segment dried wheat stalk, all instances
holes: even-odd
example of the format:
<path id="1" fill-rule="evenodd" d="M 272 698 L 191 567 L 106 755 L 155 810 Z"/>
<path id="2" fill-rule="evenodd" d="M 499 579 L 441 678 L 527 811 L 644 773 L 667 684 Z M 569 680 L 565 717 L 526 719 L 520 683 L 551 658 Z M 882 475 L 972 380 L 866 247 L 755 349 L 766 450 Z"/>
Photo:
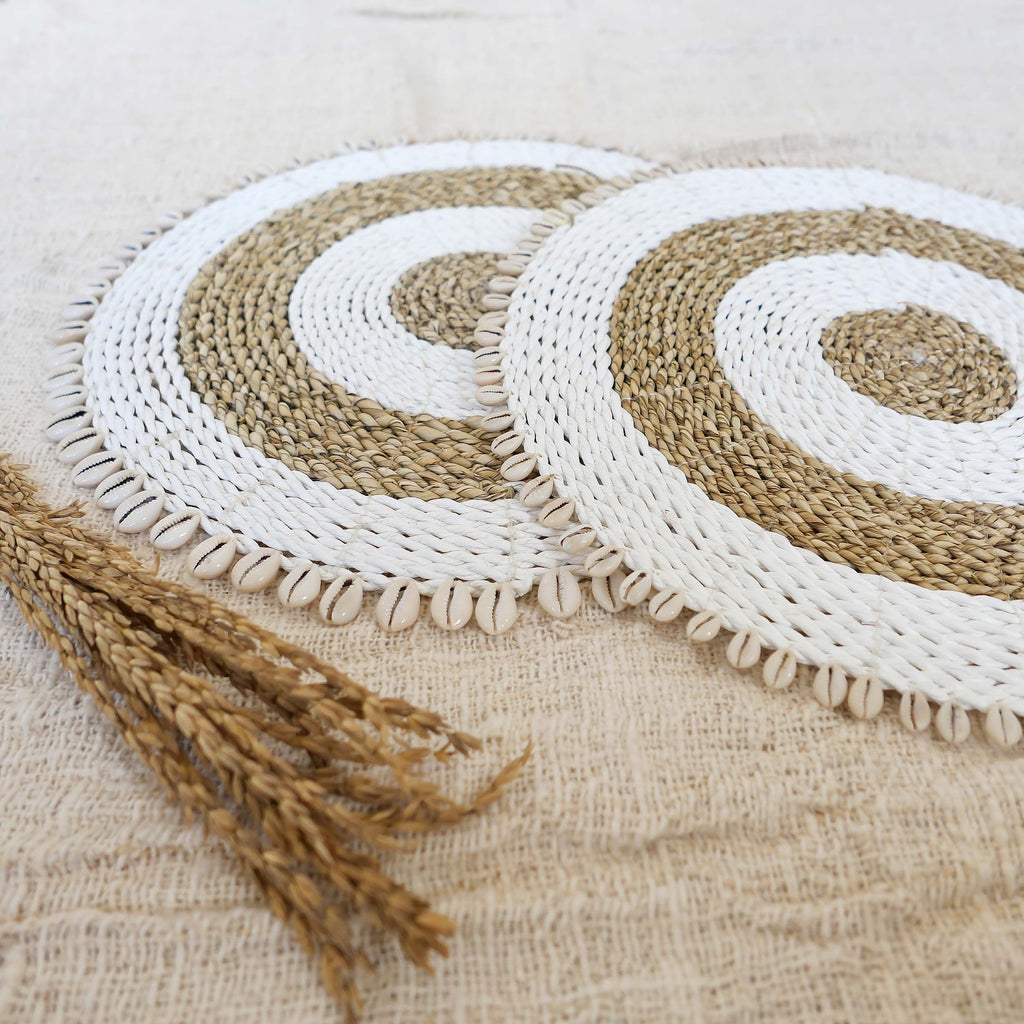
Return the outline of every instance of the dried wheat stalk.
<path id="1" fill-rule="evenodd" d="M 81 528 L 79 508 L 54 509 L 38 501 L 33 486 L 7 456 L 0 456 L 0 582 L 9 588 L 25 616 L 183 808 L 188 819 L 196 815 L 238 854 L 277 915 L 291 925 L 309 952 L 319 952 L 327 984 L 355 1021 L 361 1006 L 354 974 L 368 962 L 351 935 L 349 923 L 355 913 L 396 937 L 408 958 L 426 968 L 430 952 L 445 953 L 455 925 L 383 872 L 370 850 L 408 849 L 414 835 L 455 823 L 491 804 L 521 771 L 528 753 L 508 765 L 467 805 L 450 799 L 416 771 L 427 757 L 469 752 L 480 744 L 471 737 L 451 729 L 437 714 L 368 691 L 330 665 L 193 590 L 147 573 L 125 550 Z M 225 681 L 251 699 L 236 704 L 202 671 Z M 441 741 L 438 749 L 418 741 Z"/>

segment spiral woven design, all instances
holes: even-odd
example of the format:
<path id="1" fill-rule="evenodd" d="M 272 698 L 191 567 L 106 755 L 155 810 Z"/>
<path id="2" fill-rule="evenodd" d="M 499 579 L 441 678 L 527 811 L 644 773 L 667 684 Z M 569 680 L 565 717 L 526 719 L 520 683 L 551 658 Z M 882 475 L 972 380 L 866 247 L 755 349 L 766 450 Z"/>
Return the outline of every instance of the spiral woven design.
<path id="1" fill-rule="evenodd" d="M 673 174 L 623 191 L 550 234 L 517 282 L 502 337 L 504 386 L 525 446 L 604 544 L 624 552 L 626 567 L 650 572 L 656 590 L 678 593 L 690 609 L 716 611 L 730 630 L 750 632 L 803 661 L 877 678 L 886 686 L 972 707 L 1024 707 L 1024 651 L 1019 641 L 1024 610 L 1024 409 L 1015 386 L 1024 364 L 1024 210 L 876 172 L 765 168 Z"/>
<path id="2" fill-rule="evenodd" d="M 475 400 L 468 345 L 476 309 L 460 310 L 460 302 L 477 302 L 486 277 L 471 285 L 486 259 L 512 250 L 541 208 L 575 196 L 606 178 L 646 165 L 624 154 L 541 142 L 453 142 L 354 152 L 267 178 L 200 209 L 149 244 L 110 288 L 89 326 L 82 366 L 93 422 L 129 469 L 144 473 L 148 487 L 166 494 L 166 510 L 198 508 L 206 532 L 236 534 L 241 552 L 265 546 L 283 553 L 285 569 L 306 559 L 319 564 L 324 579 L 354 571 L 378 589 L 395 577 L 413 577 L 427 594 L 445 579 L 462 579 L 475 589 L 490 581 L 510 582 L 522 593 L 542 571 L 567 560 L 505 483 L 478 420 L 487 410 Z"/>

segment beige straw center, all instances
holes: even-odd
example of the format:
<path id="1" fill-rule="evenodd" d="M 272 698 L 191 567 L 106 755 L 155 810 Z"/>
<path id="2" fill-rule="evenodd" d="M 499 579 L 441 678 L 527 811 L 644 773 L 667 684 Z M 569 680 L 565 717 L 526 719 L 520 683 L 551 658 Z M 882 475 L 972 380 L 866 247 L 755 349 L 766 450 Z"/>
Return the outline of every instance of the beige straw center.
<path id="1" fill-rule="evenodd" d="M 953 422 L 981 422 L 993 419 L 1010 409 L 1017 398 L 1016 376 L 1010 364 L 995 345 L 971 326 L 942 313 L 913 304 L 902 311 L 882 309 L 843 315 L 829 324 L 820 339 L 825 358 L 839 376 L 856 391 L 897 412 Z"/>
<path id="2" fill-rule="evenodd" d="M 490 279 L 496 274 L 495 267 L 502 254 L 483 252 L 448 254 L 419 263 L 402 275 L 391 296 L 391 307 L 399 323 L 415 336 L 428 342 L 459 348 L 474 348 L 473 335 Z"/>
<path id="3" fill-rule="evenodd" d="M 637 264 L 617 299 L 612 318 L 610 354 L 616 389 L 637 428 L 688 480 L 734 512 L 833 563 L 925 587 L 1013 599 L 1024 598 L 1024 509 L 997 505 L 924 499 L 835 470 L 763 424 L 729 383 L 715 353 L 714 318 L 727 290 L 762 265 L 792 257 L 841 252 L 878 254 L 892 248 L 927 259 L 952 261 L 1019 290 L 1024 289 L 1024 253 L 1003 242 L 881 208 L 861 211 L 815 211 L 745 216 L 704 223 L 669 238 Z M 969 376 L 963 367 L 944 380 L 944 387 L 968 387 Z"/>

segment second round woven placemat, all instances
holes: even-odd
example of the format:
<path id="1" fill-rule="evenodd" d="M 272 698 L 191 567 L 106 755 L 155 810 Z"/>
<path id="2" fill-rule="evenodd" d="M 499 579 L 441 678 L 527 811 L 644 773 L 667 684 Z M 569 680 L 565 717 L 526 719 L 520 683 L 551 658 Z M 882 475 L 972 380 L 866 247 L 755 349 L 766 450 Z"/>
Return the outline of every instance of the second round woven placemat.
<path id="1" fill-rule="evenodd" d="M 814 690 L 827 705 L 846 702 L 858 718 L 878 713 L 886 689 L 901 691 L 903 718 L 916 729 L 936 712 L 940 733 L 959 740 L 970 726 L 963 709 L 980 709 L 993 739 L 1016 742 L 1024 709 L 1024 444 L 1024 406 L 1018 387 L 1024 367 L 1024 210 L 936 186 L 865 169 L 735 168 L 669 174 L 624 190 L 598 189 L 602 202 L 552 216 L 511 286 L 501 279 L 490 301 L 505 295 L 505 322 L 484 340 L 500 349 L 502 378 L 494 384 L 514 420 L 505 470 L 512 480 L 550 480 L 553 498 L 577 517 L 561 543 L 585 554 L 595 585 L 667 622 L 689 611 L 687 633 L 699 642 L 729 629 L 728 659 L 744 670 L 761 663 L 769 686 L 788 686 L 802 662 L 816 667 Z"/>

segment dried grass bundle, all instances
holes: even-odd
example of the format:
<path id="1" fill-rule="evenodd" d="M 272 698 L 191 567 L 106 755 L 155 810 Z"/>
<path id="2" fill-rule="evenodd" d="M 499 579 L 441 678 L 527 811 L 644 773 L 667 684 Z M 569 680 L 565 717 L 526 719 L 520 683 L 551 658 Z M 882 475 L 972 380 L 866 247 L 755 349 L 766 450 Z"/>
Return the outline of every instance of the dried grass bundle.
<path id="1" fill-rule="evenodd" d="M 238 854 L 278 916 L 291 925 L 309 953 L 319 953 L 326 982 L 354 1021 L 362 1005 L 354 977 L 359 966 L 369 966 L 349 927 L 356 914 L 394 937 L 414 964 L 427 967 L 430 952 L 445 953 L 455 925 L 382 871 L 372 851 L 409 848 L 412 837 L 457 822 L 491 804 L 522 769 L 528 753 L 508 765 L 467 805 L 452 800 L 416 771 L 428 757 L 468 752 L 480 745 L 473 738 L 450 728 L 437 714 L 368 691 L 330 665 L 201 594 L 148 573 L 123 549 L 81 528 L 77 506 L 56 510 L 38 501 L 33 486 L 7 456 L 0 456 L 0 582 L 9 587 L 24 615 L 58 653 L 63 663 L 192 819 L 195 814 Z M 214 680 L 225 680 L 246 698 L 233 700 Z"/>

